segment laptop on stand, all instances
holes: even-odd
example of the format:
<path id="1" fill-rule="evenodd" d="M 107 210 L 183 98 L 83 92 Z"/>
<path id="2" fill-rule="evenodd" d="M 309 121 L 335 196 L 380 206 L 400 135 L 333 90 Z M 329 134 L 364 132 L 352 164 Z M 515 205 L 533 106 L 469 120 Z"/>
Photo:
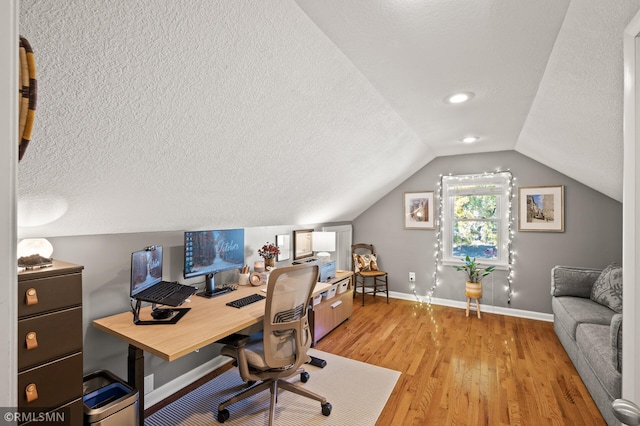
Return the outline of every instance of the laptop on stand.
<path id="1" fill-rule="evenodd" d="M 139 313 L 140 302 L 148 302 L 154 304 L 176 307 L 182 305 L 186 299 L 198 291 L 196 287 L 180 284 L 176 282 L 168 282 L 162 280 L 163 261 L 162 250 L 162 246 L 148 246 L 150 247 L 132 253 L 131 258 L 130 298 L 137 300 L 136 310 L 134 317 L 134 322 L 139 319 L 137 314 Z"/>

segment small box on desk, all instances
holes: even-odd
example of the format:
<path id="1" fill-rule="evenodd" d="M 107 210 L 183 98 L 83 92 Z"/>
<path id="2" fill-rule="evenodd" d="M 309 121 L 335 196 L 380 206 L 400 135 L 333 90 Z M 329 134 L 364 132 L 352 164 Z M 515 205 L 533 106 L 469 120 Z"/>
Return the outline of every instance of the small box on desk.
<path id="1" fill-rule="evenodd" d="M 320 271 L 320 280 L 321 282 L 325 282 L 333 278 L 335 278 L 336 274 L 336 262 L 334 261 L 328 261 L 330 262 L 323 263 L 321 264 Z"/>

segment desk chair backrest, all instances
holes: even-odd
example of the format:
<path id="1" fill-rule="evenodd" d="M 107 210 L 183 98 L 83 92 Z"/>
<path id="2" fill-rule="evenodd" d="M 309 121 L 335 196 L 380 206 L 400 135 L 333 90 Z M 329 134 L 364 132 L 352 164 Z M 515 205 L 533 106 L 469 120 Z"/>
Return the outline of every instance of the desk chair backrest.
<path id="1" fill-rule="evenodd" d="M 308 321 L 308 311 L 309 301 L 319 277 L 319 263 L 315 262 L 307 264 L 275 269 L 270 272 L 267 288 L 267 295 L 264 320 L 264 329 L 263 338 L 265 362 L 271 368 L 297 367 L 307 361 L 308 357 L 306 353 L 312 342 Z"/>

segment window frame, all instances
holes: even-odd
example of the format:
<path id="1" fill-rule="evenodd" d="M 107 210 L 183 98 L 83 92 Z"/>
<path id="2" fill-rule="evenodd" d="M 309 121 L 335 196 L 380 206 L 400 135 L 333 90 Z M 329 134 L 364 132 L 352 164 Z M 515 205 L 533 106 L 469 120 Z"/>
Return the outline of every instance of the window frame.
<path id="1" fill-rule="evenodd" d="M 453 224 L 457 221 L 454 215 L 455 197 L 461 195 L 498 195 L 495 219 L 467 219 L 476 221 L 497 222 L 498 234 L 498 257 L 494 259 L 479 258 L 478 262 L 483 265 L 494 266 L 498 269 L 508 269 L 510 262 L 512 216 L 511 211 L 512 187 L 512 176 L 510 172 L 497 172 L 484 174 L 441 176 L 441 207 L 442 225 L 441 234 L 442 238 L 441 251 L 441 257 L 443 265 L 459 265 L 463 263 L 461 258 L 453 256 Z"/>

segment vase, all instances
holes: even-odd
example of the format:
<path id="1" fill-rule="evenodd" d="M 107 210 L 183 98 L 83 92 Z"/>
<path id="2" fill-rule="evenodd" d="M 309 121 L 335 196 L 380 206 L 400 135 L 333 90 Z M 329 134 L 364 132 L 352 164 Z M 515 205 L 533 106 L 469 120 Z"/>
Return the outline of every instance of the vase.
<path id="1" fill-rule="evenodd" d="M 465 296 L 469 298 L 473 298 L 477 299 L 482 297 L 482 283 L 480 282 L 471 282 L 467 281 L 466 283 L 465 292 Z"/>
<path id="2" fill-rule="evenodd" d="M 267 268 L 271 267 L 271 268 L 275 267 L 275 258 L 265 258 L 264 262 L 265 264 L 265 268 Z"/>

